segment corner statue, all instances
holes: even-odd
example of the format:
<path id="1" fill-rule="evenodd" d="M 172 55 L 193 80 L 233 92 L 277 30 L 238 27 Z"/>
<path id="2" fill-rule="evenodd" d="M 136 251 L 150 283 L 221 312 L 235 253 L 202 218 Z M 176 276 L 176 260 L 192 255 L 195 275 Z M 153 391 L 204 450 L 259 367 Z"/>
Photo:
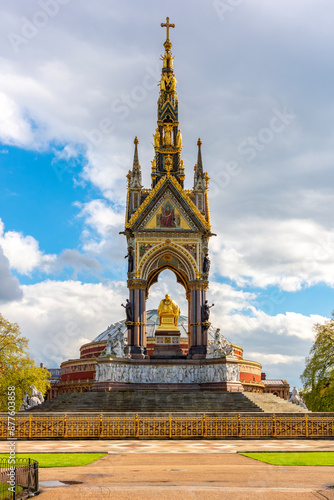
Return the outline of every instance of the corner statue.
<path id="1" fill-rule="evenodd" d="M 181 312 L 179 306 L 170 298 L 168 294 L 166 294 L 164 299 L 160 302 L 158 309 L 159 321 L 159 323 L 160 327 L 163 323 L 163 317 L 166 316 L 173 316 L 174 320 L 174 327 L 177 327 L 179 317 Z"/>

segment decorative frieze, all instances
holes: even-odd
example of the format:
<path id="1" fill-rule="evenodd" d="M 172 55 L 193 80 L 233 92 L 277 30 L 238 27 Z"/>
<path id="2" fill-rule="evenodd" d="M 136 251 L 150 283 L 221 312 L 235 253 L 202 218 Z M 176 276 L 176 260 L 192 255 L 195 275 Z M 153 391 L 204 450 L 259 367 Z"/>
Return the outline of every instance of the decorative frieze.
<path id="1" fill-rule="evenodd" d="M 150 364 L 130 363 L 114 360 L 110 360 L 105 362 L 99 362 L 97 366 L 95 381 L 97 382 L 140 383 L 196 383 L 200 384 L 205 383 L 234 382 L 239 382 L 239 369 L 237 363 L 230 363 L 182 364 Z"/>

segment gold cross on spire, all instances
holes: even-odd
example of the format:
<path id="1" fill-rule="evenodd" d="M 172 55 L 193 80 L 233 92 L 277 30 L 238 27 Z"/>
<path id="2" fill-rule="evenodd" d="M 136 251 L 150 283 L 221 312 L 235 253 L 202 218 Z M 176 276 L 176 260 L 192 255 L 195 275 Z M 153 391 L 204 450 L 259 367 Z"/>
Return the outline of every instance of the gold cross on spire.
<path id="1" fill-rule="evenodd" d="M 168 17 L 166 17 L 166 23 L 161 23 L 161 27 L 166 27 L 166 32 L 167 30 L 166 36 L 166 40 L 169 40 L 169 28 L 172 27 L 170 28 L 175 28 L 175 24 L 171 23 L 169 23 L 170 18 Z"/>

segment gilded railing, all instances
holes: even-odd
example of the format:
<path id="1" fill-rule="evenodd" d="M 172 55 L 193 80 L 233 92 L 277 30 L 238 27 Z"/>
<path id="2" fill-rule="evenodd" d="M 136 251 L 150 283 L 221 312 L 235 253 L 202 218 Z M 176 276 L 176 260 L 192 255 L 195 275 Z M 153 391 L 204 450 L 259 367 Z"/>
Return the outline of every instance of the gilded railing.
<path id="1" fill-rule="evenodd" d="M 145 439 L 154 438 L 158 439 L 225 438 L 238 438 L 242 439 L 255 438 L 334 438 L 334 415 L 306 413 L 302 414 L 234 414 L 222 415 L 190 414 L 186 415 L 172 414 L 137 414 L 133 415 L 105 414 L 40 414 L 16 414 L 15 435 L 9 434 L 7 426 L 8 418 L 7 414 L 0 414 L 0 439 L 28 439 L 32 438 L 43 439 L 57 438 L 72 439 L 98 438 L 105 439 L 140 438 Z"/>

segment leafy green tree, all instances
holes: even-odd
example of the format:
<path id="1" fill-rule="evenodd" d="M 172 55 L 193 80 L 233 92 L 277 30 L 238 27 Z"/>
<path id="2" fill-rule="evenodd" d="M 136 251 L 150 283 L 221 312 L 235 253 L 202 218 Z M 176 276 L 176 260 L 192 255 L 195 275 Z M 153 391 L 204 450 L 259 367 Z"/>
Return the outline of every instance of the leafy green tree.
<path id="1" fill-rule="evenodd" d="M 302 395 L 308 409 L 314 411 L 334 411 L 334 311 L 331 319 L 328 320 L 323 324 L 318 323 L 314 325 L 314 329 L 316 336 L 315 341 L 306 360 L 306 365 L 301 378 L 303 385 Z"/>
<path id="2" fill-rule="evenodd" d="M 35 385 L 38 390 L 44 394 L 50 385 L 48 379 L 50 375 L 48 371 L 37 366 L 34 360 L 29 357 L 27 352 L 28 346 L 28 339 L 22 336 L 19 327 L 16 323 L 10 323 L 0 313 L 0 411 L 7 411 L 8 407 L 8 392 L 12 392 L 10 388 L 15 387 L 15 410 L 18 411 L 22 403 L 25 392 L 29 389 L 32 384 Z"/>

